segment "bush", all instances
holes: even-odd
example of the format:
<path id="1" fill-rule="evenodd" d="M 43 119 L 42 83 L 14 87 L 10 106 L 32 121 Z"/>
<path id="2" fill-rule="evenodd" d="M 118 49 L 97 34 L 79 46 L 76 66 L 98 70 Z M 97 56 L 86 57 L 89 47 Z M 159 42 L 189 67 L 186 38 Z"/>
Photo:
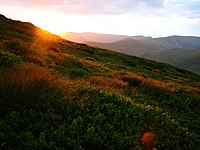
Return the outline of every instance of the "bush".
<path id="1" fill-rule="evenodd" d="M 143 78 L 143 77 L 136 75 L 128 76 L 130 75 L 124 75 L 123 74 L 122 79 L 124 82 L 128 82 L 129 86 L 133 86 L 136 87 L 140 86 L 141 82 L 142 84 Z"/>
<path id="2" fill-rule="evenodd" d="M 56 65 L 52 66 L 52 68 L 64 75 L 67 76 L 74 78 L 75 77 L 86 77 L 90 75 L 90 72 L 85 66 L 82 62 L 78 61 L 75 59 L 71 59 L 67 60 L 63 62 L 57 62 Z"/>
<path id="3" fill-rule="evenodd" d="M 90 75 L 90 74 L 87 70 L 79 68 L 70 68 L 68 71 L 69 76 L 72 77 L 86 77 Z"/>
<path id="4" fill-rule="evenodd" d="M 3 67 L 9 67 L 13 66 L 22 62 L 22 61 L 21 57 L 18 56 L 14 54 L 8 52 L 0 51 L 0 68 Z"/>
<path id="5" fill-rule="evenodd" d="M 27 54 L 29 50 L 28 51 L 28 46 L 25 42 L 21 40 L 15 40 L 17 39 L 11 41 L 7 41 L 4 43 L 7 50 L 8 50 L 12 53 L 16 55 L 23 56 L 25 56 Z"/>
<path id="6" fill-rule="evenodd" d="M 170 148 L 181 149 L 194 148 L 198 143 L 196 135 L 188 135 L 188 133 L 182 130 L 176 120 L 172 119 L 170 115 L 152 106 L 147 106 L 137 103 L 129 102 L 115 95 L 111 95 L 90 89 L 87 89 L 82 92 L 89 94 L 90 98 L 80 106 L 72 101 L 59 101 L 60 97 L 55 96 L 52 104 L 50 95 L 54 94 L 55 90 L 52 91 L 50 84 L 43 84 L 48 87 L 41 86 L 46 89 L 50 88 L 48 95 L 43 98 L 39 91 L 37 91 L 39 100 L 43 100 L 41 107 L 34 107 L 39 104 L 36 100 L 35 103 L 29 103 L 29 107 L 25 107 L 21 104 L 18 110 L 15 109 L 16 102 L 12 104 L 12 108 L 8 111 L 5 120 L 3 115 L 1 115 L 0 122 L 0 130 L 1 134 L 0 139 L 1 144 L 0 149 L 22 149 L 26 146 L 26 149 L 92 149 L 142 149 L 141 142 L 141 138 L 143 134 L 149 131 L 153 132 L 157 135 L 159 140 L 157 141 L 156 146 L 159 149 L 172 149 Z M 9 106 L 7 102 L 4 106 L 5 107 Z M 13 96 L 18 96 L 15 94 L 9 93 Z M 29 101 L 28 96 L 25 100 Z M 41 90 L 39 86 L 37 90 Z"/>

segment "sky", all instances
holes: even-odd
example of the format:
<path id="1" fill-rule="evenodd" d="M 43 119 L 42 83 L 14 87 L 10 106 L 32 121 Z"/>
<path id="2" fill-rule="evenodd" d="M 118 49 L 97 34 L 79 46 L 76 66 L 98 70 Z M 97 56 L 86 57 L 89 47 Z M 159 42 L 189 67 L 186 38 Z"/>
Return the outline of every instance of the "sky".
<path id="1" fill-rule="evenodd" d="M 174 35 L 193 36 L 200 36 L 200 0 L 0 0 L 0 13 L 11 19 L 34 23 L 33 24 L 41 28 L 57 34 L 61 32 L 90 32 L 123 35 L 140 35 L 156 37 L 162 37 Z"/>

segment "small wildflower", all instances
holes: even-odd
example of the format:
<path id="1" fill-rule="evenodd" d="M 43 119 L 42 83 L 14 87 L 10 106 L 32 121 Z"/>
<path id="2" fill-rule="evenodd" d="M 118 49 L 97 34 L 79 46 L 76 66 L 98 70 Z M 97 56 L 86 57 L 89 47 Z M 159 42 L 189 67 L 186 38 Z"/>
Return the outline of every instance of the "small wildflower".
<path id="1" fill-rule="evenodd" d="M 152 150 L 152 149 L 156 150 L 155 145 L 154 144 L 156 140 L 155 135 L 153 132 L 149 132 L 145 133 L 142 137 L 142 146 L 143 146 L 145 150 Z"/>

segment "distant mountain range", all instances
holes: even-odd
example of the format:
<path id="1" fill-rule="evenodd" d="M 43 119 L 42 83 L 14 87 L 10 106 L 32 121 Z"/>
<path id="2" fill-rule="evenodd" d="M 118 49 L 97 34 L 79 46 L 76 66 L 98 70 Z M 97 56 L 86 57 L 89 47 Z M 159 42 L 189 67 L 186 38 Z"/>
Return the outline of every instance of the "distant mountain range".
<path id="1" fill-rule="evenodd" d="M 63 33 L 62 36 L 67 39 L 76 42 L 85 43 L 91 46 L 106 49 L 112 50 L 114 51 L 137 56 L 171 64 L 180 67 L 194 72 L 200 74 L 200 37 L 188 36 L 172 36 L 166 37 L 156 38 L 141 36 L 114 35 L 110 34 L 100 34 L 85 32 L 87 33 L 78 33 L 70 32 L 68 33 Z"/>
<path id="2" fill-rule="evenodd" d="M 126 38 L 130 38 L 138 40 L 152 39 L 150 38 L 152 37 L 136 36 L 119 35 L 107 34 L 100 34 L 89 32 L 80 33 L 70 32 L 66 32 L 61 34 L 62 37 L 67 39 L 71 41 L 82 43 L 88 42 L 88 41 L 104 43 L 108 43 L 118 41 Z"/>

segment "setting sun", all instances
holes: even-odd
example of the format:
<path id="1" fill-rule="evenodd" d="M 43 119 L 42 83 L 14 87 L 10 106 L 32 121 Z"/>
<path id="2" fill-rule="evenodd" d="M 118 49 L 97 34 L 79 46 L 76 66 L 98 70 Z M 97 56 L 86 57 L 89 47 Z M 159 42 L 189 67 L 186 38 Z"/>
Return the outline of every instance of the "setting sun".
<path id="1" fill-rule="evenodd" d="M 20 13 L 20 10 L 17 10 L 18 14 L 19 12 L 22 17 L 22 20 L 25 20 L 31 22 L 37 26 L 38 26 L 43 29 L 55 34 L 59 34 L 63 32 L 68 32 L 70 31 L 75 32 L 79 32 L 90 31 L 94 32 L 96 31 L 94 30 L 99 30 L 95 32 L 101 32 L 101 31 L 106 32 L 103 30 L 107 29 L 106 26 L 102 26 L 100 23 L 103 16 L 94 17 L 81 15 L 77 14 L 64 14 L 59 12 L 47 10 L 35 9 L 33 9 L 28 12 L 28 15 L 23 13 Z"/>
<path id="2" fill-rule="evenodd" d="M 37 10 L 36 12 L 35 10 L 33 14 L 32 12 L 32 18 L 34 23 L 43 29 L 46 30 L 50 31 L 52 33 L 57 34 L 63 32 L 67 30 L 67 26 L 66 26 L 64 21 L 61 20 L 64 20 L 65 16 L 63 14 L 51 11 L 47 11 Z"/>
<path id="3" fill-rule="evenodd" d="M 62 27 L 58 27 L 57 25 L 53 24 L 45 24 L 45 23 L 39 26 L 41 27 L 41 28 L 55 34 L 59 34 L 59 33 L 64 31 L 64 28 Z M 44 27 L 42 26 L 44 25 Z"/>

